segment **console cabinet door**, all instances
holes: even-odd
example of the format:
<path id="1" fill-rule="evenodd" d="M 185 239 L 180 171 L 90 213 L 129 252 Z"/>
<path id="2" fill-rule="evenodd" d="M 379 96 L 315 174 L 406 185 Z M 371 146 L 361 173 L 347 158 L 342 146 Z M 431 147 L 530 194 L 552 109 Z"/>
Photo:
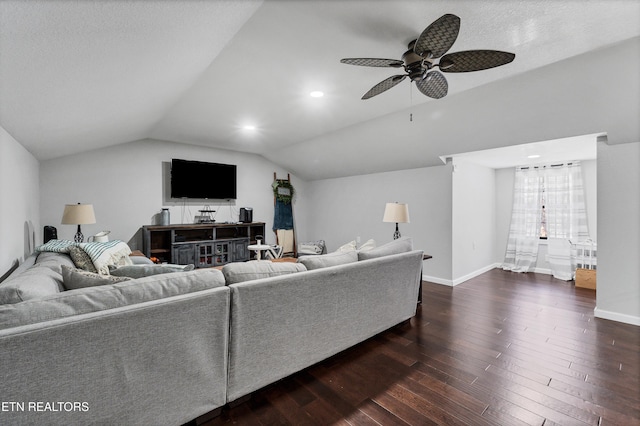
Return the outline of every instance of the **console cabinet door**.
<path id="1" fill-rule="evenodd" d="M 242 239 L 234 241 L 233 246 L 233 261 L 246 261 L 250 259 L 248 247 L 249 243 L 248 239 Z"/>
<path id="2" fill-rule="evenodd" d="M 172 263 L 183 265 L 190 264 L 196 264 L 195 259 L 195 254 L 196 249 L 195 244 L 176 244 L 172 246 Z"/>
<path id="3" fill-rule="evenodd" d="M 196 267 L 199 268 L 208 267 L 212 267 L 216 265 L 214 252 L 215 248 L 215 243 L 202 243 L 196 245 L 196 261 L 197 259 Z"/>

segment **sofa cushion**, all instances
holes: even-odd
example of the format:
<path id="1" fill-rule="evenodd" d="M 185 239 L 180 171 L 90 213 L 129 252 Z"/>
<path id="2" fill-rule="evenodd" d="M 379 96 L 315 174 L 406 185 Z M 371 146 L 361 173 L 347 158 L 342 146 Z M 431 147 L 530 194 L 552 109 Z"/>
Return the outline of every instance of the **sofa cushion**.
<path id="1" fill-rule="evenodd" d="M 97 270 L 94 265 L 90 257 L 82 248 L 75 246 L 69 248 L 69 253 L 70 257 L 74 264 L 76 268 L 84 270 L 90 272 L 97 273 Z"/>
<path id="2" fill-rule="evenodd" d="M 224 286 L 224 278 L 221 271 L 214 269 L 199 269 L 193 271 L 156 275 L 102 286 L 83 288 L 59 293 L 36 300 L 35 299 L 13 304 L 0 306 L 0 329 L 52 320 L 92 312 L 105 310 L 208 289 L 216 287 Z"/>
<path id="3" fill-rule="evenodd" d="M 4 281 L 0 286 L 0 304 L 13 304 L 28 300 L 41 298 L 47 296 L 54 295 L 60 292 L 64 291 L 61 274 L 60 274 L 48 267 L 35 264 L 19 274 L 14 275 Z"/>
<path id="4" fill-rule="evenodd" d="M 385 244 L 367 251 L 358 251 L 358 260 L 364 260 L 376 258 L 393 254 L 397 254 L 407 252 L 413 250 L 413 245 L 411 237 L 402 237 L 398 239 Z"/>
<path id="5" fill-rule="evenodd" d="M 155 263 L 148 258 L 144 256 L 134 255 L 130 255 L 129 257 L 133 265 L 144 265 L 142 264 L 152 265 Z"/>
<path id="6" fill-rule="evenodd" d="M 266 260 L 255 260 L 257 261 L 239 262 L 235 262 L 227 264 L 221 269 L 227 285 L 247 281 L 305 271 L 306 267 L 302 264 L 289 262 L 273 262 Z"/>
<path id="7" fill-rule="evenodd" d="M 82 288 L 113 284 L 119 282 L 130 280 L 132 278 L 106 275 L 91 272 L 75 268 L 71 268 L 65 265 L 62 267 L 63 285 L 66 290 L 73 290 Z"/>
<path id="8" fill-rule="evenodd" d="M 68 254 L 57 253 L 51 252 L 43 252 L 38 254 L 35 264 L 37 266 L 46 267 L 50 269 L 58 274 L 62 274 L 62 269 L 60 268 L 64 265 L 71 267 L 75 267 L 74 263 Z"/>
<path id="9" fill-rule="evenodd" d="M 195 269 L 193 264 L 184 265 L 168 264 L 159 264 L 161 265 L 151 264 L 147 265 L 141 264 L 133 265 L 118 266 L 110 265 L 109 268 L 110 275 L 120 277 L 142 278 L 142 277 L 166 273 L 189 271 Z"/>
<path id="10" fill-rule="evenodd" d="M 298 262 L 303 264 L 309 270 L 310 270 L 356 262 L 358 259 L 358 255 L 356 251 L 348 251 L 344 252 L 335 252 L 323 255 L 311 255 L 302 257 L 298 259 Z"/>

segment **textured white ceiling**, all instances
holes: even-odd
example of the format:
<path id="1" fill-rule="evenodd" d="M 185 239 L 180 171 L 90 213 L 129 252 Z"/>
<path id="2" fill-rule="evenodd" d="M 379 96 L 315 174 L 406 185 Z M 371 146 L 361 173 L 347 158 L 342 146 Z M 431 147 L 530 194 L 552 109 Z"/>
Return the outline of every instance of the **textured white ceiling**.
<path id="1" fill-rule="evenodd" d="M 254 1 L 86 1 L 2 1 L 0 8 L 0 125 L 37 157 L 44 159 L 145 138 L 166 113 L 207 70 L 214 59 L 260 5 Z"/>
<path id="2" fill-rule="evenodd" d="M 434 102 L 445 102 L 457 94 L 502 79 L 507 79 L 583 53 L 593 51 L 640 35 L 640 2 L 636 0 L 505 0 L 485 1 L 405 0 L 263 1 L 107 1 L 103 2 L 11 1 L 0 0 L 0 125 L 41 160 L 149 137 L 262 154 L 308 178 L 318 178 L 349 174 L 347 170 L 323 174 L 319 165 L 314 173 L 305 174 L 305 162 L 323 147 L 313 147 L 314 142 L 374 120 Z M 406 82 L 366 102 L 359 99 L 369 88 L 399 70 L 356 67 L 338 63 L 342 57 L 400 58 L 407 45 L 431 22 L 447 12 L 461 16 L 461 31 L 451 51 L 474 49 L 492 49 L 516 52 L 515 62 L 499 68 L 468 74 L 447 74 L 450 96 L 438 101 L 424 97 Z M 384 151 L 360 156 L 369 165 L 351 170 L 374 172 L 390 167 Z M 407 166 L 426 164 L 417 160 L 411 144 L 395 143 L 395 155 L 407 157 Z M 316 100 L 307 95 L 312 90 L 323 90 L 326 96 Z M 249 122 L 258 128 L 251 133 L 241 128 Z M 435 159 L 448 151 L 431 154 Z"/>

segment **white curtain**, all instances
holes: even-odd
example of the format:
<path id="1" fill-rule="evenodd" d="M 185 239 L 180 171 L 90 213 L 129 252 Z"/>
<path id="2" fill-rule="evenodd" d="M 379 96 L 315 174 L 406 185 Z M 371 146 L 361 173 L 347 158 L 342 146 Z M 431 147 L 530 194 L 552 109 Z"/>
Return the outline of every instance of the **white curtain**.
<path id="1" fill-rule="evenodd" d="M 519 272 L 528 272 L 536 265 L 544 205 L 545 226 L 548 244 L 548 258 L 553 276 L 565 280 L 570 280 L 574 277 L 576 262 L 575 250 L 572 249 L 572 244 L 589 239 L 583 183 L 580 162 L 575 162 L 558 166 L 549 166 L 522 168 L 516 168 L 512 216 L 503 269 Z"/>
<path id="2" fill-rule="evenodd" d="M 553 276 L 563 280 L 570 280 L 574 277 L 576 262 L 576 257 L 571 244 L 584 241 L 589 239 L 589 235 L 581 167 L 579 161 L 561 166 L 546 168 L 544 177 L 545 195 L 544 193 L 546 211 L 548 243 L 548 258 Z"/>
<path id="3" fill-rule="evenodd" d="M 542 176 L 538 168 L 516 168 L 515 179 L 512 216 L 503 269 L 518 272 L 529 272 L 536 263 L 538 251 L 539 234 L 541 214 L 541 192 Z"/>

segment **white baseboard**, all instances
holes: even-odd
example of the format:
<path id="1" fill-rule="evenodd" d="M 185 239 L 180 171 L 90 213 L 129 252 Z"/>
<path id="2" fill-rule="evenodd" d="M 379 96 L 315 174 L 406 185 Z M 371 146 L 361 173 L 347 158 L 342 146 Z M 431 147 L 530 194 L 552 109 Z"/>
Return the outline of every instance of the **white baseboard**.
<path id="1" fill-rule="evenodd" d="M 600 318 L 624 323 L 633 325 L 640 326 L 640 317 L 609 311 L 603 310 L 596 307 L 594 310 L 594 315 L 596 318 Z"/>
<path id="2" fill-rule="evenodd" d="M 453 282 L 453 286 L 455 286 L 475 277 L 480 275 L 501 265 L 498 263 L 494 263 L 494 264 L 488 265 L 484 267 L 463 276 L 455 279 L 451 282 Z"/>
<path id="3" fill-rule="evenodd" d="M 438 284 L 449 286 L 455 286 L 484 273 L 501 265 L 499 262 L 494 264 L 488 265 L 482 268 L 458 278 L 452 280 L 450 279 L 445 279 L 437 277 L 424 275 L 424 273 L 422 277 L 423 280 Z"/>
<path id="4" fill-rule="evenodd" d="M 453 286 L 453 284 L 452 280 L 443 279 L 438 277 L 425 275 L 423 273 L 422 278 L 422 280 L 437 284 L 449 286 Z"/>

